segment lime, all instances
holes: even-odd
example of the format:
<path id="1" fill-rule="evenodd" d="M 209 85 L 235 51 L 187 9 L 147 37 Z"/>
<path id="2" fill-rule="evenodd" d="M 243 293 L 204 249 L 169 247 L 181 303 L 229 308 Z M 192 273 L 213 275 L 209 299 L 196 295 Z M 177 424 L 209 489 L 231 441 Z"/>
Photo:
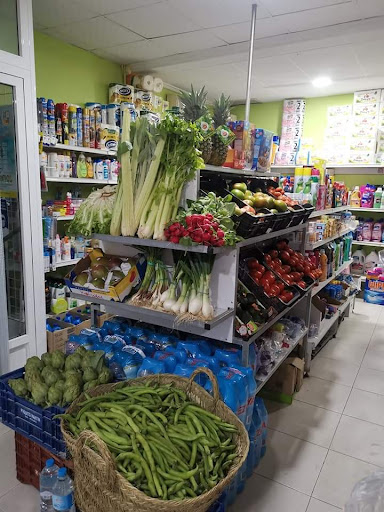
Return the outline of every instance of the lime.
<path id="1" fill-rule="evenodd" d="M 285 202 L 281 200 L 275 200 L 275 208 L 280 212 L 285 212 L 287 210 L 287 206 Z"/>
<path id="2" fill-rule="evenodd" d="M 252 200 L 253 198 L 253 194 L 250 190 L 246 190 L 244 194 L 244 198 L 247 199 L 248 199 Z"/>
<path id="3" fill-rule="evenodd" d="M 240 183 L 235 183 L 232 187 L 233 189 L 237 189 L 243 191 L 241 192 L 246 192 L 247 188 L 247 187 L 246 183 L 242 182 L 238 182 Z"/>
<path id="4" fill-rule="evenodd" d="M 266 208 L 274 208 L 275 206 L 275 199 L 269 196 L 268 196 L 266 200 Z"/>
<path id="5" fill-rule="evenodd" d="M 238 189 L 232 189 L 231 192 L 232 194 L 241 200 L 245 199 L 244 198 L 244 192 L 242 190 Z"/>

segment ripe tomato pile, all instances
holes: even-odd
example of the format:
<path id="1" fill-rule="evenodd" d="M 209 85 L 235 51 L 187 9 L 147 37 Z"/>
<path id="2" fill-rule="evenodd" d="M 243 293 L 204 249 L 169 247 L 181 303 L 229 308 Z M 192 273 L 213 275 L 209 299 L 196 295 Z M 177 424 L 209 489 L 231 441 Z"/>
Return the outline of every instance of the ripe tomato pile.
<path id="1" fill-rule="evenodd" d="M 303 276 L 308 276 L 316 281 L 321 276 L 322 272 L 320 269 L 301 253 L 290 248 L 287 242 L 281 239 L 276 245 L 276 249 L 270 250 L 264 257 L 265 262 L 271 267 L 278 276 L 283 278 L 287 283 L 291 284 L 295 283 L 302 288 L 306 288 L 307 285 L 303 279 Z"/>
<path id="2" fill-rule="evenodd" d="M 276 278 L 273 272 L 269 270 L 256 259 L 252 257 L 247 263 L 249 274 L 257 285 L 262 287 L 265 293 L 269 297 L 277 297 L 285 303 L 289 303 L 293 299 L 294 295 L 292 291 L 288 289 L 284 283 L 279 279 Z"/>
<path id="3" fill-rule="evenodd" d="M 219 223 L 214 218 L 212 214 L 206 213 L 208 214 L 197 214 L 187 215 L 185 218 L 185 225 L 179 222 L 175 222 L 165 229 L 164 234 L 167 240 L 173 243 L 180 243 L 180 238 L 189 238 L 193 242 L 209 246 L 221 247 L 225 245 L 225 232 L 220 227 Z"/>
<path id="4" fill-rule="evenodd" d="M 287 206 L 291 207 L 298 204 L 298 202 L 293 200 L 288 196 L 284 193 L 284 191 L 281 187 L 277 187 L 269 186 L 267 189 L 268 193 L 274 197 L 276 199 L 284 201 L 287 205 Z"/>

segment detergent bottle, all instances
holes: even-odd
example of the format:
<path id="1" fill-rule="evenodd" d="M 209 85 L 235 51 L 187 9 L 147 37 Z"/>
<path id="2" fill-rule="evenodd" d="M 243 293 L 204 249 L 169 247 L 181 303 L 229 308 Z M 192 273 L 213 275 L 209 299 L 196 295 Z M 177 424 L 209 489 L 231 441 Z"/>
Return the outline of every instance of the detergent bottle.
<path id="1" fill-rule="evenodd" d="M 374 269 L 379 263 L 380 262 L 379 257 L 376 251 L 372 250 L 370 254 L 366 257 L 364 266 L 365 274 L 369 271 Z"/>
<path id="2" fill-rule="evenodd" d="M 353 274 L 361 275 L 364 273 L 365 261 L 365 256 L 362 250 L 356 250 L 352 255 L 352 259 L 351 270 Z"/>
<path id="3" fill-rule="evenodd" d="M 360 191 L 358 186 L 355 186 L 354 190 L 351 194 L 350 199 L 350 205 L 351 207 L 360 208 L 361 204 L 361 196 Z"/>

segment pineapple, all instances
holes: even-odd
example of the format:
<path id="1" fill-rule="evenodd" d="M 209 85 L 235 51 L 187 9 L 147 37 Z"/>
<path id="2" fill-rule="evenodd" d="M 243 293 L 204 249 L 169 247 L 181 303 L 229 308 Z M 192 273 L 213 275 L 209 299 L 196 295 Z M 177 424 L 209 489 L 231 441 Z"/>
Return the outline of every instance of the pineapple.
<path id="1" fill-rule="evenodd" d="M 231 102 L 230 97 L 225 97 L 223 93 L 222 93 L 219 99 L 214 101 L 213 108 L 213 118 L 215 125 L 216 129 L 223 125 L 227 125 L 226 124 L 230 115 Z M 228 145 L 221 141 L 217 134 L 212 134 L 212 150 L 211 157 L 209 163 L 216 166 L 222 166 L 226 160 L 228 148 Z"/>
<path id="2" fill-rule="evenodd" d="M 207 93 L 204 86 L 199 92 L 196 93 L 191 83 L 191 91 L 188 93 L 184 93 L 179 97 L 184 105 L 184 109 L 183 114 L 186 121 L 194 122 L 201 117 L 207 114 L 208 110 L 206 104 Z M 202 152 L 201 156 L 206 164 L 211 157 L 212 145 L 211 137 L 204 140 L 200 143 L 198 149 Z"/>

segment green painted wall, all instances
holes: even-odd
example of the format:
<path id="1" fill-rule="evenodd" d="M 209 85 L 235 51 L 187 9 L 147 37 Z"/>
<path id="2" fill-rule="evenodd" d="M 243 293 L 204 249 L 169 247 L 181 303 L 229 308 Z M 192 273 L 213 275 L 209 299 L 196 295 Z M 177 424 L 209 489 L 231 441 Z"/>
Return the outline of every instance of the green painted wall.
<path id="1" fill-rule="evenodd" d="M 39 32 L 35 31 L 34 35 L 35 43 L 35 61 L 37 96 L 51 98 L 56 102 L 67 102 L 82 105 L 86 102 L 93 102 L 108 103 L 108 86 L 110 82 L 121 82 L 123 78 L 120 65 L 98 57 L 91 53 L 48 36 Z"/>

